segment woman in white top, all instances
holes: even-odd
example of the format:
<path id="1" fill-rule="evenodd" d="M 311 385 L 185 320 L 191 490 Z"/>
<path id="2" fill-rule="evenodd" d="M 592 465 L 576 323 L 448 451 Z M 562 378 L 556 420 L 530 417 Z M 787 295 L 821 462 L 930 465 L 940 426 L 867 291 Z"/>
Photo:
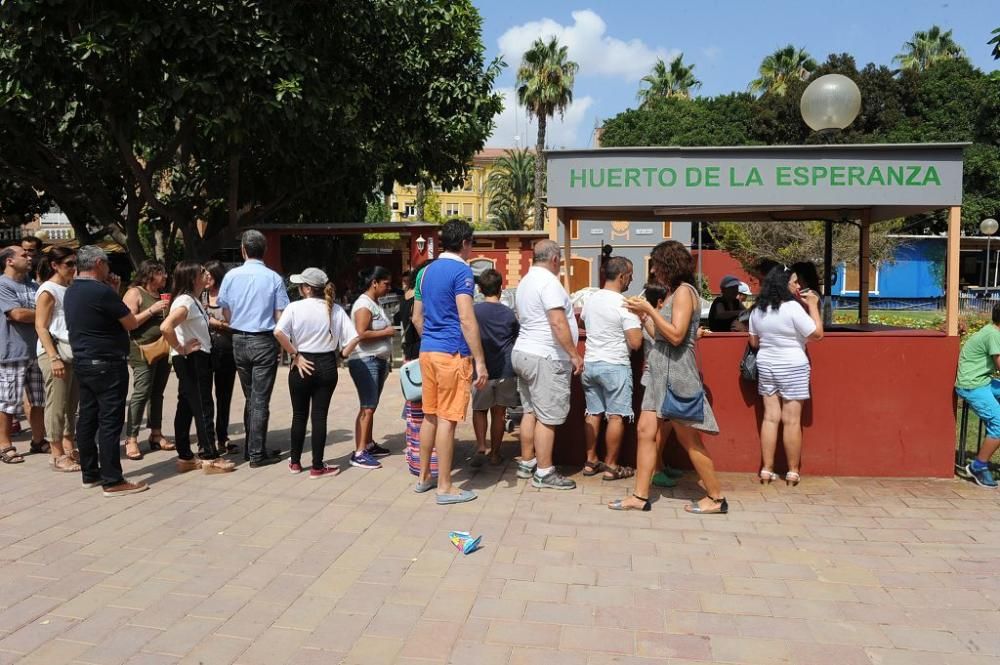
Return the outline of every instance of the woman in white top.
<path id="1" fill-rule="evenodd" d="M 818 294 L 808 289 L 800 290 L 798 277 L 792 272 L 778 265 L 767 274 L 749 320 L 750 345 L 757 350 L 758 390 L 764 401 L 764 416 L 761 427 L 762 468 L 759 475 L 761 483 L 769 483 L 780 478 L 773 470 L 779 425 L 783 432 L 783 442 L 788 464 L 786 483 L 794 485 L 800 481 L 801 437 L 801 414 L 803 401 L 809 399 L 810 365 L 804 348 L 808 340 L 820 340 L 823 336 L 823 324 L 818 305 Z"/>
<path id="2" fill-rule="evenodd" d="M 356 450 L 349 460 L 352 466 L 368 469 L 382 468 L 377 458 L 390 454 L 389 450 L 375 443 L 372 437 L 374 412 L 377 408 L 382 390 L 389 372 L 392 352 L 392 337 L 395 331 L 390 320 L 377 301 L 389 291 L 391 273 L 380 265 L 362 271 L 359 276 L 359 290 L 364 291 L 354 303 L 351 312 L 354 326 L 358 333 L 359 343 L 348 361 L 349 371 L 358 393 L 360 406 L 355 425 L 355 438 Z"/>
<path id="3" fill-rule="evenodd" d="M 37 290 L 35 325 L 38 338 L 37 351 L 39 365 L 44 379 L 45 395 L 45 428 L 52 440 L 50 464 L 54 470 L 64 472 L 80 472 L 75 442 L 75 425 L 78 402 L 78 386 L 73 373 L 72 356 L 63 306 L 64 294 L 76 275 L 76 255 L 73 249 L 54 245 L 41 260 L 39 270 L 41 278 L 47 280 Z"/>
<path id="4" fill-rule="evenodd" d="M 292 407 L 290 471 L 294 474 L 302 473 L 301 456 L 304 445 L 307 420 L 311 419 L 312 463 L 309 478 L 323 478 L 339 474 L 340 468 L 327 466 L 324 462 L 324 451 L 327 438 L 327 417 L 332 396 L 338 382 L 338 356 L 342 353 L 347 354 L 356 344 L 356 334 L 348 316 L 342 307 L 334 302 L 334 288 L 324 271 L 312 267 L 290 277 L 291 283 L 298 284 L 300 299 L 292 303 L 282 312 L 274 332 L 277 341 L 292 358 L 292 365 L 287 378 Z"/>
<path id="5" fill-rule="evenodd" d="M 159 329 L 171 348 L 170 354 L 178 380 L 178 403 L 174 420 L 176 449 L 178 453 L 177 470 L 181 473 L 201 467 L 206 474 L 226 473 L 235 470 L 235 464 L 222 459 L 217 447 L 212 396 L 212 382 L 211 343 L 208 316 L 198 297 L 205 289 L 208 273 L 201 264 L 184 260 L 175 267 L 172 278 L 173 287 L 169 313 Z M 191 450 L 190 429 L 193 419 L 198 437 L 200 461 L 195 458 Z"/>

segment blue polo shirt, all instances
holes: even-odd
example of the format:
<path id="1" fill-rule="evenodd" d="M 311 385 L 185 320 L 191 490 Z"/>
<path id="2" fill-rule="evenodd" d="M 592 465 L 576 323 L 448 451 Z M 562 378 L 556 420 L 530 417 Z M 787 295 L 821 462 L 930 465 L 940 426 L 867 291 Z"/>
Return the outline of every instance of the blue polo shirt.
<path id="1" fill-rule="evenodd" d="M 420 346 L 420 352 L 438 352 L 450 354 L 458 354 L 464 357 L 472 355 L 462 332 L 456 301 L 456 297 L 463 294 L 472 297 L 474 292 L 474 275 L 468 264 L 457 255 L 446 252 L 440 255 L 439 259 L 424 269 L 420 285 L 421 299 L 424 315 L 424 330 Z"/>
<path id="2" fill-rule="evenodd" d="M 247 259 L 243 265 L 226 273 L 221 284 L 218 299 L 219 306 L 230 311 L 230 327 L 236 331 L 256 333 L 273 331 L 276 323 L 274 316 L 275 310 L 284 310 L 290 304 L 285 285 L 280 275 L 266 267 L 261 260 Z"/>

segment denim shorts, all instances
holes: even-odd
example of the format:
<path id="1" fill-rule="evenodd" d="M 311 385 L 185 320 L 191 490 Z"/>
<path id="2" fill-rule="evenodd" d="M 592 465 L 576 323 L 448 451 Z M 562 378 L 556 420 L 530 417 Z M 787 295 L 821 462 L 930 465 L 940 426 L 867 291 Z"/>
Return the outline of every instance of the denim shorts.
<path id="1" fill-rule="evenodd" d="M 629 419 L 633 417 L 633 379 L 631 366 L 615 364 L 599 361 L 586 362 L 582 376 L 582 384 L 586 406 L 586 414 L 591 415 L 605 414 L 622 416 Z"/>
<path id="2" fill-rule="evenodd" d="M 380 396 L 389 371 L 389 360 L 372 356 L 367 356 L 360 358 L 353 358 L 348 361 L 349 372 L 357 391 L 361 408 L 376 409 L 379 403 Z"/>
<path id="3" fill-rule="evenodd" d="M 976 388 L 969 389 L 963 388 L 955 388 L 956 394 L 968 403 L 970 407 L 983 423 L 986 429 L 986 436 L 990 438 L 1000 438 L 1000 398 L 1000 381 L 993 379 L 990 384 Z"/>

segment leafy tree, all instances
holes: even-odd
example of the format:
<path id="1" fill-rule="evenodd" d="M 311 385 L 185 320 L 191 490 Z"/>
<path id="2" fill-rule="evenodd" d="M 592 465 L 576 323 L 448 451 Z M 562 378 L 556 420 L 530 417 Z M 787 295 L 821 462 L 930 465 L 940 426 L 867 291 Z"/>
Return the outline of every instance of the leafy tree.
<path id="1" fill-rule="evenodd" d="M 694 65 L 688 65 L 683 62 L 683 52 L 671 60 L 668 66 L 662 59 L 658 59 L 649 74 L 641 79 L 641 83 L 648 86 L 639 90 L 638 95 L 641 108 L 661 100 L 673 98 L 679 98 L 690 99 L 691 91 L 699 89 L 702 84 L 693 74 Z"/>
<path id="2" fill-rule="evenodd" d="M 535 156 L 528 149 L 519 149 L 509 150 L 495 162 L 486 182 L 486 193 L 488 197 L 488 217 L 497 230 L 523 230 L 530 219 L 535 203 L 533 181 L 535 169 Z"/>
<path id="3" fill-rule="evenodd" d="M 547 118 L 558 112 L 561 116 L 572 102 L 574 78 L 578 68 L 578 63 L 568 60 L 567 46 L 560 46 L 556 37 L 552 37 L 548 42 L 538 38 L 524 55 L 517 72 L 517 94 L 519 102 L 537 119 L 536 155 L 542 155 L 544 151 Z M 545 160 L 538 158 L 535 162 L 534 187 L 534 228 L 541 231 L 544 227 L 544 214 L 543 209 Z"/>
<path id="4" fill-rule="evenodd" d="M 434 189 L 428 188 L 424 188 L 423 207 L 424 213 L 423 217 L 418 217 L 416 221 L 421 221 L 436 224 L 442 224 L 447 221 L 438 195 Z M 420 204 L 418 200 L 417 207 L 419 208 Z"/>
<path id="5" fill-rule="evenodd" d="M 187 256 L 205 256 L 248 226 L 264 222 L 362 219 L 374 185 L 412 180 L 423 171 L 441 183 L 462 182 L 469 157 L 483 145 L 502 102 L 491 89 L 501 63 L 484 64 L 480 16 L 469 1 L 377 0 L 359 5 L 350 1 L 263 3 L 253 0 L 91 4 L 13 0 L 0 6 L 0 138 L 6 149 L 0 155 L 0 175 L 48 193 L 70 218 L 81 238 L 109 234 L 127 246 L 134 261 L 146 255 L 137 229 L 144 218 L 165 239 L 181 233 Z"/>
<path id="6" fill-rule="evenodd" d="M 959 59 L 965 59 L 965 51 L 952 39 L 952 30 L 942 31 L 938 25 L 934 25 L 927 31 L 916 31 L 911 40 L 904 43 L 902 52 L 893 58 L 893 62 L 899 63 L 902 69 L 914 69 L 922 72 L 938 62 Z"/>
<path id="7" fill-rule="evenodd" d="M 994 36 L 986 43 L 994 45 L 991 53 L 995 59 L 1000 59 L 1000 28 L 996 28 L 990 33 Z"/>
<path id="8" fill-rule="evenodd" d="M 638 110 L 628 110 L 605 122 L 601 135 L 601 145 L 605 147 L 669 145 L 682 146 L 744 145 L 756 143 L 750 133 L 753 116 L 753 99 L 748 93 L 733 93 L 709 98 L 702 97 L 694 99 L 670 98 Z"/>
<path id="9" fill-rule="evenodd" d="M 789 82 L 794 80 L 801 81 L 807 80 L 817 67 L 817 63 L 804 48 L 796 48 L 792 43 L 765 57 L 759 68 L 759 77 L 750 83 L 749 88 L 752 93 L 760 95 L 771 94 L 782 96 L 786 93 Z"/>

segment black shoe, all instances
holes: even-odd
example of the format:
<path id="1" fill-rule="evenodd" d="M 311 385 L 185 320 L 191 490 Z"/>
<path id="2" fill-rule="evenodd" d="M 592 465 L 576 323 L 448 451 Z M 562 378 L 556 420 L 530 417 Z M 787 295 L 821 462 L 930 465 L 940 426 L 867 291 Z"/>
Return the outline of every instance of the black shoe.
<path id="1" fill-rule="evenodd" d="M 388 449 L 374 442 L 369 442 L 366 448 L 366 452 L 372 456 L 377 458 L 386 456 L 391 455 L 391 450 Z"/>
<path id="2" fill-rule="evenodd" d="M 277 449 L 265 449 L 265 454 L 270 457 L 276 459 L 280 459 L 281 455 L 281 450 Z"/>
<path id="3" fill-rule="evenodd" d="M 274 457 L 266 457 L 259 460 L 252 460 L 248 463 L 250 468 L 257 468 L 271 465 L 279 463 L 281 461 L 280 458 Z"/>

